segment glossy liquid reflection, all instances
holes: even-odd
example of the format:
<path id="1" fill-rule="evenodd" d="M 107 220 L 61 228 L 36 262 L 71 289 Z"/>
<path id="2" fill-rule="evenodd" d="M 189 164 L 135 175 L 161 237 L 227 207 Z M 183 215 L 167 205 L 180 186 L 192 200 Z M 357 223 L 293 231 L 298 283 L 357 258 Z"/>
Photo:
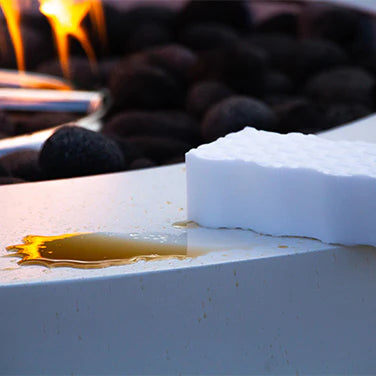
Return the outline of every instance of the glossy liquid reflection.
<path id="1" fill-rule="evenodd" d="M 181 222 L 172 225 L 183 230 L 171 233 L 131 233 L 125 234 L 101 233 L 66 234 L 58 236 L 28 236 L 24 238 L 24 244 L 9 246 L 7 250 L 14 253 L 9 255 L 21 257 L 20 264 L 37 264 L 51 267 L 62 266 L 81 268 L 101 268 L 116 265 L 130 264 L 142 260 L 146 261 L 175 259 L 184 260 L 206 255 L 211 259 L 222 262 L 227 260 L 245 260 L 298 253 L 298 249 L 304 252 L 309 248 L 314 250 L 329 246 L 311 239 L 302 239 L 291 237 L 279 237 L 265 236 L 248 230 L 228 229 L 210 229 L 200 227 L 193 223 Z M 200 262 L 208 262 L 208 257 L 198 262 L 193 261 L 193 265 L 200 265 Z"/>
<path id="2" fill-rule="evenodd" d="M 162 260 L 174 258 L 181 259 L 188 258 L 186 242 L 183 242 L 178 238 L 172 241 L 164 236 L 157 234 L 145 236 L 137 234 L 130 234 L 126 237 L 113 234 L 89 233 L 82 233 L 78 234 L 67 234 L 56 236 L 40 236 L 28 235 L 23 240 L 24 244 L 7 246 L 7 251 L 14 252 L 12 256 L 21 257 L 20 264 L 37 264 L 51 267 L 64 266 L 83 268 L 100 268 L 115 265 L 120 265 L 133 263 L 142 260 Z"/>

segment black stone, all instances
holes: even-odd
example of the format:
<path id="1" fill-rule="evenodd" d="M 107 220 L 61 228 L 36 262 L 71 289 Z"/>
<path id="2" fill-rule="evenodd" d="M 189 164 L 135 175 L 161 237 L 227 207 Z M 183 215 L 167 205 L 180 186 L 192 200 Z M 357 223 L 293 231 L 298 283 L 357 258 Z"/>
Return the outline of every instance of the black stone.
<path id="1" fill-rule="evenodd" d="M 278 118 L 278 125 L 276 129 L 279 133 L 300 132 L 308 134 L 309 133 L 314 133 L 322 129 L 327 128 L 325 115 L 316 104 L 307 99 L 292 99 L 292 100 L 284 102 L 278 105 L 272 106 Z"/>
<path id="2" fill-rule="evenodd" d="M 265 54 L 261 51 L 254 48 L 245 43 L 236 43 L 234 45 L 209 51 L 201 55 L 192 70 L 192 79 L 195 81 L 206 81 L 211 80 L 223 82 L 238 93 L 256 96 L 262 95 L 264 91 L 266 67 L 267 62 Z"/>
<path id="3" fill-rule="evenodd" d="M 128 35 L 129 35 L 129 29 L 127 23 L 124 21 L 127 11 L 121 7 L 117 7 L 104 1 L 103 6 L 104 14 L 106 21 L 107 47 L 109 54 L 112 56 L 121 56 L 126 52 Z"/>
<path id="4" fill-rule="evenodd" d="M 289 57 L 288 68 L 290 75 L 295 79 L 298 84 L 304 81 L 309 77 L 315 74 L 328 69 L 347 64 L 349 61 L 348 57 L 343 49 L 333 42 L 327 40 L 315 39 L 304 39 L 299 42 L 291 52 Z"/>
<path id="5" fill-rule="evenodd" d="M 270 94 L 266 94 L 263 98 L 263 101 L 267 104 L 272 108 L 275 106 L 287 104 L 291 102 L 300 101 L 305 101 L 310 98 L 308 98 L 298 93 L 268 93 Z"/>
<path id="6" fill-rule="evenodd" d="M 256 31 L 261 32 L 279 32 L 295 36 L 297 36 L 299 29 L 298 14 L 294 13 L 290 13 L 284 12 L 270 17 L 260 23 L 256 27 Z"/>
<path id="7" fill-rule="evenodd" d="M 13 115 L 13 121 L 15 129 L 15 134 L 21 134 L 30 133 L 71 122 L 77 120 L 79 116 L 78 114 L 59 112 L 39 112 L 35 113 L 18 113 L 17 115 Z"/>
<path id="8" fill-rule="evenodd" d="M 71 56 L 69 60 L 69 64 L 70 78 L 75 86 L 82 89 L 96 89 L 102 87 L 101 76 L 99 71 L 96 67 L 91 65 L 87 57 Z M 51 75 L 55 76 L 64 77 L 63 71 L 60 64 L 59 60 L 57 58 L 53 58 L 53 59 L 45 61 L 41 64 L 37 66 L 36 71 L 40 73 Z"/>
<path id="9" fill-rule="evenodd" d="M 180 82 L 172 75 L 160 68 L 145 64 L 136 64 L 123 61 L 116 66 L 110 77 L 110 82 L 109 86 L 113 99 L 115 109 L 119 110 L 132 109 L 146 109 L 151 110 L 176 108 L 182 106 L 184 100 L 185 92 Z"/>
<path id="10" fill-rule="evenodd" d="M 105 136 L 114 141 L 122 152 L 123 158 L 125 162 L 125 166 L 128 170 L 130 164 L 135 160 L 138 159 L 143 158 L 143 155 L 141 151 L 136 146 L 132 144 L 124 137 L 113 134 L 105 134 Z"/>
<path id="11" fill-rule="evenodd" d="M 121 137 L 125 137 L 137 135 L 158 136 L 167 136 L 176 138 L 182 140 L 188 140 L 192 141 L 197 136 L 198 124 L 193 118 L 184 112 L 174 111 L 159 111 L 153 112 L 129 111 L 117 114 L 104 124 L 102 132 L 106 134 L 114 134 Z"/>
<path id="12" fill-rule="evenodd" d="M 325 110 L 327 128 L 331 128 L 346 124 L 353 121 L 369 115 L 373 113 L 372 107 L 366 105 L 361 103 L 331 103 Z"/>
<path id="13" fill-rule="evenodd" d="M 225 85 L 219 82 L 215 81 L 202 81 L 192 86 L 188 92 L 186 99 L 186 108 L 189 113 L 196 117 L 200 119 L 210 107 L 217 103 L 223 99 L 228 97 L 234 95 L 234 92 Z"/>
<path id="14" fill-rule="evenodd" d="M 25 183 L 25 180 L 24 180 L 20 178 L 15 177 L 7 176 L 4 177 L 0 176 L 0 185 L 7 185 L 14 184 Z"/>
<path id="15" fill-rule="evenodd" d="M 14 123 L 10 118 L 4 111 L 0 110 L 0 132 L 6 135 L 10 136 L 15 134 L 16 130 L 15 124 Z"/>
<path id="16" fill-rule="evenodd" d="M 111 57 L 113 58 L 106 58 L 99 61 L 99 67 L 100 81 L 104 83 L 105 83 L 109 82 L 109 78 L 113 70 L 119 62 L 119 58 L 115 58 Z"/>
<path id="17" fill-rule="evenodd" d="M 305 89 L 306 94 L 315 100 L 324 103 L 346 102 L 372 104 L 372 93 L 375 83 L 374 76 L 361 68 L 353 67 L 349 67 L 347 68 L 339 68 L 324 72 L 317 75 L 308 80 Z"/>
<path id="18" fill-rule="evenodd" d="M 48 178 L 64 178 L 97 174 L 119 171 L 124 169 L 125 165 L 123 155 L 116 143 L 103 135 L 86 129 L 74 126 L 65 126 L 58 129 L 44 144 L 40 153 L 39 161 L 43 174 Z"/>
<path id="19" fill-rule="evenodd" d="M 333 8 L 321 13 L 313 20 L 311 32 L 312 35 L 321 38 L 331 40 L 343 46 L 345 46 L 355 42 L 360 36 L 362 32 L 362 26 L 364 23 L 364 15 L 353 9 L 347 9 L 343 7 L 341 8 Z"/>
<path id="20" fill-rule="evenodd" d="M 159 164 L 163 164 L 165 161 L 175 157 L 184 155 L 188 151 L 192 148 L 192 145 L 182 140 L 176 139 L 170 137 L 152 136 L 132 136 L 127 138 L 127 140 L 141 150 L 142 154 L 147 158 L 152 160 Z"/>
<path id="21" fill-rule="evenodd" d="M 1 157 L 0 160 L 0 177 L 9 176 L 9 172 L 3 165 L 1 161 Z"/>
<path id="22" fill-rule="evenodd" d="M 252 45 L 250 46 L 255 46 L 266 52 L 268 56 L 268 61 L 271 66 L 279 70 L 283 71 L 288 70 L 289 61 L 292 54 L 297 44 L 297 40 L 290 36 L 280 33 L 256 33 L 246 39 Z"/>
<path id="23" fill-rule="evenodd" d="M 251 31 L 253 26 L 252 17 L 248 1 L 244 0 L 220 1 L 203 0 L 201 1 L 189 1 L 182 9 L 178 15 L 177 19 L 177 23 L 182 29 L 188 25 L 209 22 L 214 22 L 226 25 L 244 32 Z"/>
<path id="24" fill-rule="evenodd" d="M 37 29 L 25 25 L 21 25 L 21 32 L 24 50 L 24 60 L 26 69 L 30 70 L 35 68 L 41 62 L 52 57 L 54 53 L 53 42 L 52 38 L 50 34 L 45 34 Z M 0 66 L 3 68 L 10 68 L 14 69 L 18 68 L 17 64 L 15 52 L 9 32 L 6 27 L 3 33 L 2 51 L 0 55 Z"/>
<path id="25" fill-rule="evenodd" d="M 153 48 L 145 51 L 145 59 L 150 65 L 158 67 L 166 71 L 171 74 L 175 77 L 180 80 L 185 84 L 188 78 L 189 72 L 192 67 L 197 61 L 197 55 L 190 50 L 186 47 L 178 44 L 168 44 L 163 46 Z"/>
<path id="26" fill-rule="evenodd" d="M 211 24 L 206 23 L 204 24 L 197 24 L 189 26 L 181 32 L 179 38 L 180 42 L 195 51 L 203 51 L 215 48 L 224 47 L 232 44 L 237 42 L 239 38 L 232 28 L 225 25 L 211 23 Z"/>
<path id="27" fill-rule="evenodd" d="M 35 181 L 40 179 L 41 175 L 40 168 L 38 163 L 39 153 L 38 151 L 29 149 L 25 149 L 12 152 L 0 158 L 0 163 L 10 176 L 20 178 L 24 180 L 31 181 Z"/>
<path id="28" fill-rule="evenodd" d="M 53 40 L 52 38 L 52 34 L 44 34 L 41 30 L 33 28 L 21 27 L 23 39 L 24 49 L 26 68 L 30 70 L 35 68 L 39 64 L 44 61 L 53 57 L 55 53 Z"/>
<path id="29" fill-rule="evenodd" d="M 140 159 L 136 159 L 132 162 L 130 164 L 128 167 L 128 170 L 132 170 L 148 168 L 155 167 L 156 165 L 156 163 L 152 160 L 148 158 L 138 158 Z"/>
<path id="30" fill-rule="evenodd" d="M 224 136 L 229 133 L 238 131 L 247 126 L 254 127 L 258 129 L 269 130 L 274 130 L 277 120 L 275 115 L 273 112 L 267 105 L 260 101 L 252 98 L 240 96 L 234 96 L 223 100 L 209 109 L 204 118 L 201 125 L 202 136 L 205 141 L 213 141 L 222 136 Z"/>
<path id="31" fill-rule="evenodd" d="M 107 23 L 107 32 L 110 54 L 115 55 L 121 55 L 128 52 L 129 45 L 129 41 L 133 32 L 141 25 L 145 25 L 152 24 L 161 26 L 165 30 L 173 30 L 175 18 L 175 11 L 167 7 L 150 5 L 143 5 L 134 7 L 130 9 L 123 9 L 110 4 L 104 3 L 104 10 Z"/>
<path id="32" fill-rule="evenodd" d="M 155 23 L 146 23 L 139 25 L 131 32 L 127 41 L 129 51 L 137 51 L 144 50 L 151 47 L 160 46 L 172 42 L 173 38 L 173 34 L 166 26 Z"/>
<path id="33" fill-rule="evenodd" d="M 170 159 L 166 161 L 165 160 L 165 165 L 169 165 L 183 163 L 185 162 L 185 155 L 181 155 Z"/>
<path id="34" fill-rule="evenodd" d="M 31 10 L 26 7 L 23 11 L 22 14 L 22 25 L 27 27 L 28 29 L 32 29 L 37 30 L 45 35 L 46 39 L 48 37 L 52 40 L 52 32 L 49 21 L 48 20 L 41 12 L 36 12 Z"/>
<path id="35" fill-rule="evenodd" d="M 374 75 L 376 75 L 376 52 L 369 50 L 366 54 L 362 54 L 358 55 L 356 63 L 361 67 L 369 72 Z"/>
<path id="36" fill-rule="evenodd" d="M 265 92 L 268 96 L 269 94 L 286 93 L 291 93 L 294 89 L 294 85 L 290 78 L 286 75 L 280 72 L 273 70 L 271 70 L 266 73 L 265 84 Z"/>
<path id="37" fill-rule="evenodd" d="M 123 17 L 123 22 L 126 28 L 130 31 L 134 30 L 138 25 L 143 24 L 147 24 L 154 23 L 166 26 L 172 28 L 175 22 L 176 12 L 171 7 L 159 5 L 150 5 L 141 5 L 135 6 L 130 9 L 126 11 Z"/>

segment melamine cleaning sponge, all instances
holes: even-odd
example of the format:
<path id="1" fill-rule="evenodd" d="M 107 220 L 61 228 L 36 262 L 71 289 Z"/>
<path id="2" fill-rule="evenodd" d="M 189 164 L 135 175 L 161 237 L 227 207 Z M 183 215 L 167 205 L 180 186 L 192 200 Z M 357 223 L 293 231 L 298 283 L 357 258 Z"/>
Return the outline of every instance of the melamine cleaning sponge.
<path id="1" fill-rule="evenodd" d="M 186 155 L 188 218 L 203 226 L 250 229 L 264 234 L 312 237 L 330 243 L 376 245 L 376 145 L 364 142 L 332 141 L 313 135 L 294 133 L 284 135 L 271 132 L 261 131 L 248 127 L 241 131 L 230 134 L 213 142 L 189 151 Z"/>

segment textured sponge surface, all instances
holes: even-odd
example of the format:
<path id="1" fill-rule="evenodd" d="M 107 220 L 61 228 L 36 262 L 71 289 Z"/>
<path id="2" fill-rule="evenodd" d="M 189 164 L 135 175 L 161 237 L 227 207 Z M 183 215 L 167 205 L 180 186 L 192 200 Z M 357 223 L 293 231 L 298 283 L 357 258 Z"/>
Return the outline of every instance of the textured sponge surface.
<path id="1" fill-rule="evenodd" d="M 376 245 L 376 145 L 371 143 L 327 140 L 314 135 L 307 135 L 292 133 L 284 135 L 271 132 L 261 131 L 249 127 L 192 150 L 186 154 L 187 174 L 188 218 L 208 227 L 238 227 L 272 235 L 303 236 L 316 238 L 329 243 Z"/>
<path id="2" fill-rule="evenodd" d="M 327 174 L 342 176 L 364 175 L 376 177 L 376 145 L 363 142 L 337 141 L 327 140 L 315 135 L 306 135 L 299 133 L 280 134 L 272 132 L 261 131 L 248 127 L 242 131 L 230 134 L 212 143 L 200 146 L 189 153 L 200 158 L 219 161 L 250 162 L 266 167 L 275 168 L 299 168 L 312 169 Z"/>

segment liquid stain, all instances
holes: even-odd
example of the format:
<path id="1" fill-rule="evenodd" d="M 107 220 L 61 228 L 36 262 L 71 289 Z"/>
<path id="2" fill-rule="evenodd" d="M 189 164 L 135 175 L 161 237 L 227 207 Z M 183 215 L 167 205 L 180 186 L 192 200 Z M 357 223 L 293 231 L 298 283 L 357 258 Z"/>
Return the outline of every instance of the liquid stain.
<path id="1" fill-rule="evenodd" d="M 196 228 L 200 227 L 196 222 L 192 221 L 180 221 L 172 224 L 172 225 L 174 228 L 183 229 L 192 228 Z"/>
<path id="2" fill-rule="evenodd" d="M 187 254 L 187 246 L 180 244 L 174 244 L 170 242 L 164 242 L 156 236 L 154 239 L 147 240 L 135 237 L 126 238 L 107 234 L 95 233 L 80 233 L 76 234 L 67 234 L 56 236 L 41 236 L 29 235 L 23 238 L 23 244 L 12 245 L 5 248 L 10 252 L 14 252 L 9 256 L 16 256 L 21 258 L 18 264 L 33 264 L 54 267 L 62 266 L 88 269 L 91 268 L 102 268 L 110 266 L 129 264 L 142 260 L 147 261 L 155 260 L 178 259 L 184 259 L 192 257 Z"/>

